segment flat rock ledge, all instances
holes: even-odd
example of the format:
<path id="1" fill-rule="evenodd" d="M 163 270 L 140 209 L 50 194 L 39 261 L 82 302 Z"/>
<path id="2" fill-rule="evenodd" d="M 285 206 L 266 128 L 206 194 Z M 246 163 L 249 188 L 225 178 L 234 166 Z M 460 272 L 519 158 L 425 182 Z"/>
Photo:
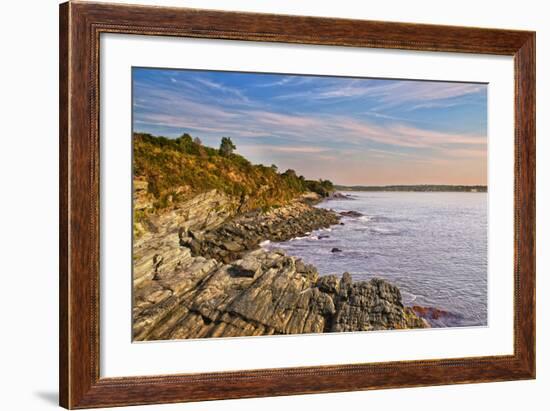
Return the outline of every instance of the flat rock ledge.
<path id="1" fill-rule="evenodd" d="M 315 229 L 339 223 L 339 216 L 328 210 L 321 210 L 301 201 L 265 213 L 256 212 L 234 217 L 227 214 L 227 207 L 216 207 L 226 216 L 218 216 L 204 203 L 231 204 L 216 193 L 209 193 L 198 201 L 193 200 L 179 207 L 186 213 L 159 218 L 155 223 L 155 229 L 138 238 L 134 244 L 133 305 L 133 337 L 135 341 L 267 335 L 425 328 L 430 326 L 410 308 L 403 306 L 399 289 L 384 280 L 374 279 L 367 282 L 353 282 L 350 274 L 319 276 L 316 268 L 279 250 L 266 251 L 258 246 L 265 239 L 283 241 Z"/>

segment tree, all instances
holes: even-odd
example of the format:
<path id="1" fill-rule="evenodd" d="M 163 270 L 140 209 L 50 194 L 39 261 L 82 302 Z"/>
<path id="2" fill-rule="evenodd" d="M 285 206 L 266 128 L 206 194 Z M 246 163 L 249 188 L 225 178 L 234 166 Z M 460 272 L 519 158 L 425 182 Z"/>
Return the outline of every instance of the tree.
<path id="1" fill-rule="evenodd" d="M 276 171 L 277 173 L 278 169 L 277 165 L 273 164 L 272 163 L 271 168 L 275 173 Z"/>
<path id="2" fill-rule="evenodd" d="M 192 138 L 188 133 L 184 133 L 177 139 L 180 143 L 187 144 L 191 143 L 192 142 Z"/>
<path id="3" fill-rule="evenodd" d="M 199 137 L 195 137 L 193 141 L 195 144 L 200 146 L 202 145 L 202 141 Z"/>
<path id="4" fill-rule="evenodd" d="M 287 169 L 283 174 L 285 176 L 293 178 L 297 178 L 297 174 L 296 174 L 295 170 L 291 169 Z"/>
<path id="5" fill-rule="evenodd" d="M 221 155 L 227 157 L 231 155 L 236 148 L 230 137 L 222 137 L 221 143 L 220 146 L 219 151 Z"/>

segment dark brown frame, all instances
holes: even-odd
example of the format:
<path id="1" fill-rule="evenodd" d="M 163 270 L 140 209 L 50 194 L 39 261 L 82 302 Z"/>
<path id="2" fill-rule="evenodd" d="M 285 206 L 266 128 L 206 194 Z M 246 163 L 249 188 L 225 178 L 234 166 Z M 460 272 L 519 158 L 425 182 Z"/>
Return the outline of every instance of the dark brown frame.
<path id="1" fill-rule="evenodd" d="M 527 379 L 535 378 L 535 32 L 274 15 L 212 11 L 191 9 L 70 2 L 60 5 L 60 405 L 69 408 L 83 408 L 328 392 Z M 100 378 L 99 369 L 99 109 L 99 59 L 100 33 L 114 33 L 259 41 L 431 51 L 493 54 L 513 56 L 515 64 L 515 241 L 514 270 L 515 276 L 514 355 L 494 356 L 470 358 L 258 370 L 147 377 Z"/>

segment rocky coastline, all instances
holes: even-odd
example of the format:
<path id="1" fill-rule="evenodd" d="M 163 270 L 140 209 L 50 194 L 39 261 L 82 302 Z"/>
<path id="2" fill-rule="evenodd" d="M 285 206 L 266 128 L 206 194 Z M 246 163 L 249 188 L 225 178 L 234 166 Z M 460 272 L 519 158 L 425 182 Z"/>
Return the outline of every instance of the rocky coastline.
<path id="1" fill-rule="evenodd" d="M 193 255 L 199 255 L 209 258 L 213 258 L 226 263 L 242 258 L 245 254 L 258 248 L 261 242 L 267 240 L 277 242 L 287 241 L 295 237 L 306 235 L 315 229 L 326 228 L 339 223 L 341 216 L 331 211 L 313 207 L 308 203 L 298 200 L 288 205 L 265 212 L 255 211 L 238 216 L 205 233 L 181 227 L 179 231 L 180 246 L 189 247 Z"/>
<path id="2" fill-rule="evenodd" d="M 412 309 L 403 305 L 399 288 L 381 279 L 354 282 L 349 274 L 320 276 L 315 267 L 279 250 L 265 250 L 259 245 L 264 241 L 284 241 L 339 223 L 341 217 L 333 211 L 313 207 L 322 198 L 309 193 L 283 206 L 262 211 L 239 212 L 239 201 L 215 190 L 211 190 L 180 204 L 159 216 L 149 218 L 140 223 L 140 235 L 134 240 L 133 301 L 133 337 L 135 341 L 216 337 L 382 330 L 391 329 L 426 328 L 430 325 Z"/>

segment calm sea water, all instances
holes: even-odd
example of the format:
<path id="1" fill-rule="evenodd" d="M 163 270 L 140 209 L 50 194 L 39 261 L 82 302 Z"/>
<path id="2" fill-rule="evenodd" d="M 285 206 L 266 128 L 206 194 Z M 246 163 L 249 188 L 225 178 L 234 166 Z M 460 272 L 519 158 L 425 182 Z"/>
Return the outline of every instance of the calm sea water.
<path id="1" fill-rule="evenodd" d="M 326 230 L 313 231 L 309 236 L 280 243 L 266 244 L 266 248 L 283 248 L 290 255 L 301 257 L 304 261 L 315 265 L 321 275 L 351 273 L 354 280 L 367 280 L 373 277 L 383 278 L 400 287 L 404 304 L 434 307 L 447 311 L 452 314 L 438 321 L 438 326 L 479 326 L 487 324 L 487 193 L 466 193 L 352 192 L 353 200 L 329 200 L 317 206 L 338 211 L 354 210 L 363 213 L 361 217 L 342 217 L 343 225 L 338 225 Z M 332 248 L 340 248 L 342 252 L 332 253 Z"/>

